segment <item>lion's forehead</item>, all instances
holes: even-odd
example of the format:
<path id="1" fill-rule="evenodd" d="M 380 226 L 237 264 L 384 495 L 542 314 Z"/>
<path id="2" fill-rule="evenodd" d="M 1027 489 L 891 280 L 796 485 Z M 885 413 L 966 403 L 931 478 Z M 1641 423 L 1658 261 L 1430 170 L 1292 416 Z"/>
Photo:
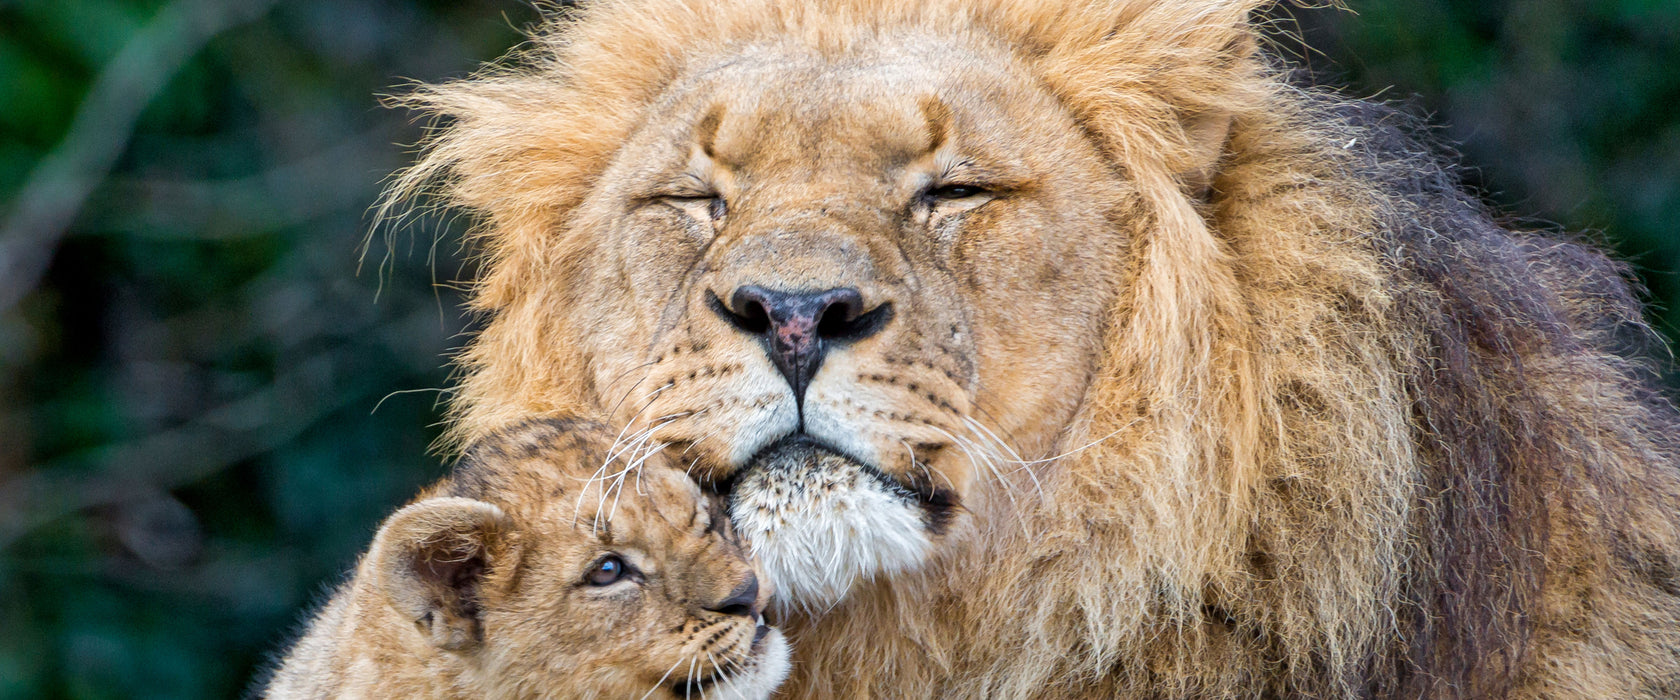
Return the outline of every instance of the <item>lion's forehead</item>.
<path id="1" fill-rule="evenodd" d="M 823 55 L 801 45 L 758 46 L 703 65 L 670 89 L 678 98 L 667 105 L 667 111 L 688 120 L 700 119 L 700 113 L 722 112 L 717 144 L 724 158 L 776 160 L 779 167 L 796 164 L 809 165 L 825 156 L 843 155 L 855 159 L 925 148 L 926 99 L 941 99 L 956 117 L 985 122 L 989 131 L 1031 129 L 1040 123 L 1017 118 L 1027 111 L 1057 110 L 1057 105 L 1007 54 L 942 40 L 926 46 L 897 42 L 878 42 L 842 56 Z M 690 134 L 681 130 L 672 134 L 680 141 Z M 777 143 L 791 147 L 778 151 Z"/>

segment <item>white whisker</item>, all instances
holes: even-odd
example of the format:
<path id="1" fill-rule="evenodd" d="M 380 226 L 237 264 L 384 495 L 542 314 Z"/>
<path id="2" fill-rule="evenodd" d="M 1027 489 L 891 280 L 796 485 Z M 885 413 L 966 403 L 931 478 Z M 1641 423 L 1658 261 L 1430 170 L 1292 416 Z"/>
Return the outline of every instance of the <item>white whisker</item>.
<path id="1" fill-rule="evenodd" d="M 940 431 L 967 455 L 971 464 L 978 468 L 985 468 L 1001 486 L 1004 494 L 1011 504 L 1014 512 L 1018 514 L 1022 512 L 1020 504 L 1014 493 L 1008 477 L 1002 473 L 995 461 L 996 457 L 983 447 L 970 440 L 935 426 L 934 429 Z M 1023 536 L 1030 537 L 1030 533 L 1024 520 L 1016 519 L 1021 528 Z"/>
<path id="2" fill-rule="evenodd" d="M 621 397 L 620 399 L 615 402 L 611 408 L 605 415 L 610 416 L 614 415 L 622 405 L 624 401 L 628 400 L 639 386 L 648 379 L 650 375 L 645 375 L 632 384 Z"/>
<path id="3" fill-rule="evenodd" d="M 707 657 L 711 662 L 714 669 L 712 677 L 715 680 L 719 679 L 723 673 L 722 667 L 718 663 L 716 659 L 711 653 L 710 651 L 703 651 Z M 702 698 L 704 698 L 706 691 L 702 689 Z"/>
<path id="4" fill-rule="evenodd" d="M 684 694 L 685 700 L 688 700 L 694 684 L 694 672 L 699 658 L 698 655 L 693 655 L 690 665 L 684 687 Z"/>
<path id="5" fill-rule="evenodd" d="M 961 419 L 970 429 L 971 433 L 978 431 L 976 437 L 1000 448 L 1006 453 L 1007 457 L 994 454 L 1001 462 L 1015 463 L 1023 465 L 1021 469 L 1027 472 L 1040 496 L 1043 497 L 1043 487 L 1035 472 L 1029 468 L 1015 449 L 994 432 L 972 417 L 965 416 Z"/>
<path id="6" fill-rule="evenodd" d="M 606 473 L 612 462 L 622 456 L 632 445 L 637 444 L 659 425 L 630 433 L 631 429 L 662 392 L 671 388 L 675 384 L 669 383 L 650 393 L 646 401 L 620 430 L 601 465 L 585 482 L 585 489 L 580 489 L 577 501 L 574 505 L 574 520 L 580 510 L 588 484 L 613 479 L 615 475 Z M 592 529 L 598 529 L 607 492 L 604 488 L 598 501 Z M 630 436 L 628 442 L 625 436 L 628 432 Z"/>
<path id="7" fill-rule="evenodd" d="M 645 700 L 657 690 L 670 675 L 681 662 L 680 656 L 667 671 L 661 677 L 639 700 Z"/>
<path id="8" fill-rule="evenodd" d="M 1052 462 L 1073 455 L 1100 444 L 1114 437 L 1142 420 L 1140 417 L 1134 419 L 1105 435 L 1077 448 L 1049 457 L 1037 460 L 1018 462 L 1023 465 L 1032 465 Z"/>

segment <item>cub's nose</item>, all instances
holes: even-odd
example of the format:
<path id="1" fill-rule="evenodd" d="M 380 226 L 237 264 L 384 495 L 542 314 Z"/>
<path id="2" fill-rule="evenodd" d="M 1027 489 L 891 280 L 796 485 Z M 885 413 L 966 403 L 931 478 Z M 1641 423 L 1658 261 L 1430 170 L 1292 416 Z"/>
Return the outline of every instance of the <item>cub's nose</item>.
<path id="1" fill-rule="evenodd" d="M 892 317 L 891 303 L 884 303 L 866 312 L 861 294 L 854 288 L 838 288 L 815 292 L 785 292 L 750 285 L 736 288 L 727 306 L 715 297 L 711 299 L 713 310 L 738 329 L 759 338 L 771 360 L 793 389 L 796 400 L 802 404 L 804 391 L 819 368 L 828 348 L 835 344 L 853 341 L 874 335 Z"/>
<path id="2" fill-rule="evenodd" d="M 733 590 L 722 601 L 706 606 L 707 610 L 727 615 L 733 615 L 755 617 L 761 612 L 758 602 L 759 587 L 756 575 L 749 572 L 745 580 Z"/>

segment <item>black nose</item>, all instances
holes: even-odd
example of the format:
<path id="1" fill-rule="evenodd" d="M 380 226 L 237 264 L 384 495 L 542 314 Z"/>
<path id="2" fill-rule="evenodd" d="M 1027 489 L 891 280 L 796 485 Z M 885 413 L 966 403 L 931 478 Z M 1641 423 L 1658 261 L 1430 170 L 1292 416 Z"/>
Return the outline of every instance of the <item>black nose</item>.
<path id="1" fill-rule="evenodd" d="M 755 286 L 742 286 L 735 290 L 727 307 L 714 297 L 712 301 L 714 310 L 740 330 L 759 337 L 773 363 L 792 387 L 796 400 L 802 405 L 805 389 L 819 368 L 827 350 L 831 345 L 865 338 L 877 332 L 892 316 L 891 304 L 884 304 L 866 312 L 861 294 L 854 288 L 839 288 L 816 292 L 782 292 Z"/>
<path id="2" fill-rule="evenodd" d="M 755 616 L 760 613 L 758 602 L 759 585 L 755 574 L 748 573 L 747 578 L 729 594 L 727 598 L 722 601 L 707 607 L 706 609 L 727 615 Z"/>

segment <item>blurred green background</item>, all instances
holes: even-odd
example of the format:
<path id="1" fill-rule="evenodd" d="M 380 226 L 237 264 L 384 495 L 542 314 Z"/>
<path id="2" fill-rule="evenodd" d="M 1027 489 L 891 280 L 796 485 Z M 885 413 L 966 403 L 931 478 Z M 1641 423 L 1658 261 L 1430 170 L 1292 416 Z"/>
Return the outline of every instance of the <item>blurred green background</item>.
<path id="1" fill-rule="evenodd" d="M 513 45 L 537 12 L 516 0 L 0 0 L 0 698 L 219 698 L 239 695 L 256 666 L 365 544 L 380 517 L 444 470 L 426 448 L 436 433 L 445 360 L 467 326 L 453 282 L 471 277 L 446 221 L 425 221 L 359 260 L 370 206 L 385 175 L 403 164 L 420 128 L 375 99 L 410 79 L 458 77 Z M 1306 39 L 1281 42 L 1300 64 L 1351 94 L 1412 103 L 1463 148 L 1471 181 L 1510 214 L 1598 232 L 1639 268 L 1657 301 L 1660 326 L 1674 337 L 1680 303 L 1680 0 L 1351 0 L 1352 11 L 1289 9 L 1277 19 Z"/>

